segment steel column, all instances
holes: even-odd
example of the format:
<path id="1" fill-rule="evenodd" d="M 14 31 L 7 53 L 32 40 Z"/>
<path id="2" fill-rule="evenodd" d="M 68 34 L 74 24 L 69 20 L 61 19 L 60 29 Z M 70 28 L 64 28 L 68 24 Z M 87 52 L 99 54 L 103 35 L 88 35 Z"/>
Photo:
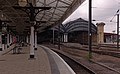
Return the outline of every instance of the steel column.
<path id="1" fill-rule="evenodd" d="M 12 35 L 10 35 L 10 46 L 12 43 Z"/>
<path id="2" fill-rule="evenodd" d="M 37 31 L 35 31 L 35 50 L 37 50 Z"/>
<path id="3" fill-rule="evenodd" d="M 53 45 L 54 43 L 54 27 L 53 29 Z"/>
<path id="4" fill-rule="evenodd" d="M 60 23 L 58 26 L 58 48 L 60 51 Z"/>
<path id="5" fill-rule="evenodd" d="M 117 49 L 119 49 L 119 14 L 117 14 Z"/>
<path id="6" fill-rule="evenodd" d="M 91 28 L 92 16 L 92 0 L 89 0 L 89 16 L 88 29 L 88 40 L 89 52 L 89 59 L 93 58 L 92 57 L 92 37 Z"/>
<path id="7" fill-rule="evenodd" d="M 0 31 L 0 51 L 2 51 L 2 33 Z"/>
<path id="8" fill-rule="evenodd" d="M 10 36 L 9 38 L 9 32 L 7 35 L 7 47 L 8 49 L 10 45 L 9 40 Z"/>
<path id="9" fill-rule="evenodd" d="M 27 34 L 26 38 L 26 42 L 29 43 L 29 39 Z"/>

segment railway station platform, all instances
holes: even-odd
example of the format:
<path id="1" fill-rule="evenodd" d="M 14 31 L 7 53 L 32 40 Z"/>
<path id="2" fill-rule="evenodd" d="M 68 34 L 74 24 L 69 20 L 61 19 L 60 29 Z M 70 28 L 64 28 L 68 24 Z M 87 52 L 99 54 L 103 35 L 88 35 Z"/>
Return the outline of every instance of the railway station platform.
<path id="1" fill-rule="evenodd" d="M 30 47 L 29 46 L 25 47 L 20 47 L 22 48 L 21 53 L 17 54 L 17 53 L 15 54 L 14 52 L 14 55 L 12 50 L 11 49 L 15 46 L 13 45 L 8 49 L 7 49 L 0 53 L 1 54 L 0 57 L 0 74 L 75 74 L 73 70 L 65 63 L 66 62 L 62 60 L 57 54 L 50 50 L 49 49 L 49 48 L 42 46 L 39 45 L 37 50 L 35 52 L 35 57 L 34 59 L 30 59 L 29 57 L 30 53 L 29 55 L 29 49 Z"/>

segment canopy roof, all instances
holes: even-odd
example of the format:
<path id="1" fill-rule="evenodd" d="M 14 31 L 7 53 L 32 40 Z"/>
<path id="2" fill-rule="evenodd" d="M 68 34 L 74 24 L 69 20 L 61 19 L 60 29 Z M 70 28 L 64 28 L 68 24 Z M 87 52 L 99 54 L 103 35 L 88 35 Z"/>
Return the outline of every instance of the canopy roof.
<path id="1" fill-rule="evenodd" d="M 78 19 L 77 19 L 73 21 L 71 21 L 63 25 L 61 23 L 60 27 L 60 31 L 63 33 L 68 33 L 76 31 L 88 31 L 88 21 L 85 20 L 81 18 L 80 18 Z M 97 28 L 92 22 L 91 26 L 92 30 L 91 28 L 92 33 L 97 33 Z M 58 30 L 58 26 L 57 25 L 55 29 Z"/>
<path id="2" fill-rule="evenodd" d="M 81 6 L 79 5 L 85 1 L 86 0 L 32 0 L 35 2 L 35 6 L 38 7 L 51 7 L 51 9 L 42 11 L 38 13 L 37 17 L 36 15 L 36 19 L 37 21 L 41 21 L 42 22 L 38 22 L 40 23 L 35 25 L 37 25 L 37 30 L 39 30 L 39 32 L 50 26 L 58 24 L 61 24 L 75 9 L 79 6 Z M 16 31 L 16 32 L 21 34 L 29 31 L 30 29 L 30 25 L 31 27 L 30 23 L 26 23 L 25 21 L 29 21 L 30 20 L 27 14 L 23 11 L 18 9 L 15 9 L 12 7 L 18 5 L 18 0 L 0 0 L 0 19 L 3 21 L 8 20 L 6 21 L 11 21 L 11 22 L 7 24 L 12 27 L 8 27 L 14 31 Z"/>

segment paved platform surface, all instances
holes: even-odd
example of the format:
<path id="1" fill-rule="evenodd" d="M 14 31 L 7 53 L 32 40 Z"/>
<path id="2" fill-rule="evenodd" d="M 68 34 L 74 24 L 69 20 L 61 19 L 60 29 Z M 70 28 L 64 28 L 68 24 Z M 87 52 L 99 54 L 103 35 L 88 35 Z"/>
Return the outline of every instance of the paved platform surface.
<path id="1" fill-rule="evenodd" d="M 49 48 L 41 45 L 38 45 L 44 50 L 45 50 L 48 56 L 51 67 L 52 74 L 76 74 L 68 64 L 57 54 Z"/>
<path id="2" fill-rule="evenodd" d="M 30 49 L 29 51 L 30 47 L 29 46 L 27 47 L 19 47 L 23 49 L 21 51 L 18 55 L 18 53 L 14 53 L 13 55 L 13 50 L 10 50 L 16 46 L 17 45 L 12 45 L 10 48 L 5 50 L 0 53 L 1 54 L 2 52 L 2 55 L 0 55 L 0 74 L 76 74 L 65 61 L 54 52 L 50 49 L 44 46 L 39 45 L 37 50 L 35 52 L 35 59 L 30 59 L 29 56 L 30 56 L 29 53 Z"/>
<path id="3" fill-rule="evenodd" d="M 50 65 L 49 60 L 45 51 L 38 47 L 39 50 L 35 51 L 36 57 L 36 59 L 29 59 L 29 47 L 23 47 L 21 53 L 22 54 L 13 54 L 11 50 L 9 53 L 8 53 L 4 55 L 1 55 L 0 58 L 0 74 L 51 74 L 51 69 Z"/>

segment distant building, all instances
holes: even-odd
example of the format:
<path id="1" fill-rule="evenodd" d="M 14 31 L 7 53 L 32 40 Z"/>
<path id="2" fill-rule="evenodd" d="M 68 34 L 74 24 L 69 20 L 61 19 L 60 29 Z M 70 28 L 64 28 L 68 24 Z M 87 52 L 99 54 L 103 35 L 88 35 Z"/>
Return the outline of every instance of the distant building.
<path id="1" fill-rule="evenodd" d="M 88 44 L 88 21 L 85 20 L 81 18 L 78 19 L 73 21 L 71 21 L 63 25 L 61 23 L 60 28 L 61 42 L 73 42 L 83 44 Z M 97 42 L 97 26 L 92 23 L 91 25 L 92 27 L 91 31 L 92 33 L 92 42 L 95 43 Z M 58 25 L 55 29 L 56 29 L 56 31 L 60 30 L 58 28 Z"/>
<path id="2" fill-rule="evenodd" d="M 104 33 L 104 42 L 107 43 L 113 43 L 117 42 L 117 34 L 113 33 Z M 120 40 L 120 35 L 119 38 Z"/>
<path id="3" fill-rule="evenodd" d="M 70 42 L 84 44 L 88 44 L 88 21 L 85 20 L 81 18 L 78 19 L 73 21 L 71 21 L 69 22 L 63 25 L 63 24 L 60 25 L 60 29 L 58 28 L 58 26 L 54 27 L 54 30 L 53 28 L 51 29 L 46 30 L 46 31 L 39 34 L 38 35 L 38 41 L 39 43 L 44 42 L 53 42 L 53 39 L 54 39 L 54 42 L 57 43 L 58 43 L 58 31 L 60 30 L 60 42 L 62 43 L 63 42 L 67 43 L 65 42 Z M 113 43 L 117 41 L 117 34 L 109 33 L 104 33 L 104 27 L 105 23 L 102 22 L 100 23 L 95 24 L 97 25 L 91 24 L 92 38 L 92 43 L 94 44 L 109 43 Z M 53 37 L 54 34 L 54 38 Z"/>

